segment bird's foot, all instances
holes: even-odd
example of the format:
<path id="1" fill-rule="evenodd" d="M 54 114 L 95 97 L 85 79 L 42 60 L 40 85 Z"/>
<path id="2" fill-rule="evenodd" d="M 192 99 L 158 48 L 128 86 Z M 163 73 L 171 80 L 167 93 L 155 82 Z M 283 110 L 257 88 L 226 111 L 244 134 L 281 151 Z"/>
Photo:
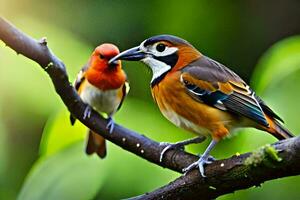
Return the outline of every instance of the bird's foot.
<path id="1" fill-rule="evenodd" d="M 168 150 L 173 149 L 184 150 L 184 145 L 180 143 L 173 143 L 175 144 L 165 142 L 161 142 L 160 145 L 161 146 L 165 146 L 160 155 L 159 161 L 162 162 L 163 158 L 165 154 Z"/>
<path id="2" fill-rule="evenodd" d="M 84 111 L 83 119 L 85 119 L 90 118 L 91 112 L 92 110 L 90 106 L 88 105 L 87 105 Z"/>
<path id="3" fill-rule="evenodd" d="M 185 175 L 189 172 L 195 168 L 198 168 L 200 173 L 202 177 L 206 177 L 204 171 L 204 165 L 210 164 L 215 160 L 212 156 L 209 160 L 209 157 L 201 156 L 198 161 L 197 161 L 193 163 L 187 167 L 183 169 L 184 175 Z M 213 160 L 210 159 L 212 158 Z"/>
<path id="4" fill-rule="evenodd" d="M 107 130 L 109 130 L 110 135 L 113 131 L 115 125 L 114 121 L 112 117 L 108 117 L 107 122 L 108 120 L 106 127 Z"/>
<path id="5" fill-rule="evenodd" d="M 160 155 L 160 162 L 162 162 L 164 155 L 167 151 L 171 149 L 175 149 L 184 150 L 184 148 L 186 145 L 200 143 L 202 142 L 207 138 L 203 136 L 198 136 L 200 137 L 197 137 L 189 139 L 175 143 L 172 144 L 170 143 L 161 142 L 160 144 L 161 146 L 165 146 Z"/>

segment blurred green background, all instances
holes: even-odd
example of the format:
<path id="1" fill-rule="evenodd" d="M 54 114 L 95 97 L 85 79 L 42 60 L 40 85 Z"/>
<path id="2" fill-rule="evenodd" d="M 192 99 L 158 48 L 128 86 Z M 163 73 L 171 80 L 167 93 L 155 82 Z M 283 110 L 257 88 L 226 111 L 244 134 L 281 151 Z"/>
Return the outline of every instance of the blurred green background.
<path id="1" fill-rule="evenodd" d="M 0 0 L 0 13 L 18 27 L 35 38 L 47 37 L 51 49 L 65 62 L 71 82 L 81 67 L 87 60 L 94 47 L 103 42 L 113 42 L 122 50 L 136 45 L 149 36 L 165 33 L 177 35 L 189 41 L 205 54 L 228 66 L 244 78 L 286 122 L 286 126 L 297 135 L 300 131 L 300 125 L 298 121 L 300 94 L 296 91 L 300 90 L 300 35 L 300 2 L 295 0 L 277 1 L 211 1 L 207 0 L 177 1 L 168 1 L 154 0 L 150 1 L 92 0 L 85 1 L 65 0 L 40 1 L 36 0 Z M 68 112 L 56 94 L 49 78 L 35 63 L 17 54 L 0 42 L 0 193 L 0 199 L 119 199 L 138 195 L 164 185 L 180 175 L 154 165 L 110 143 L 108 145 L 108 157 L 103 161 L 94 156 L 89 157 L 84 154 L 84 147 L 86 128 L 79 123 L 72 127 L 68 120 Z M 149 84 L 151 74 L 141 63 L 123 63 L 131 83 L 131 91 L 121 110 L 116 117 L 116 121 L 126 127 L 144 134 L 158 141 L 168 141 L 173 142 L 188 138 L 191 134 L 178 129 L 163 118 L 158 109 L 151 99 Z M 258 187 L 236 192 L 218 199 L 299 199 L 300 176 L 270 181 Z M 225 140 L 216 147 L 212 154 L 218 158 L 225 158 L 237 152 L 243 153 L 257 148 L 262 145 L 276 141 L 272 136 L 252 129 L 241 130 L 239 135 L 229 140 Z M 208 140 L 205 144 L 192 145 L 186 149 L 194 153 L 202 152 L 207 145 Z"/>

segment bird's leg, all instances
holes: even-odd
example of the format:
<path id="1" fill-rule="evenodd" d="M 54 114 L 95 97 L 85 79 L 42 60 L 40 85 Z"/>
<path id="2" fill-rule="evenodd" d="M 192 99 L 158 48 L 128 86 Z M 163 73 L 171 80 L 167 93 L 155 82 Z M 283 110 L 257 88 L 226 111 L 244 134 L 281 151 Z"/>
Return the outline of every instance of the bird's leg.
<path id="1" fill-rule="evenodd" d="M 207 163 L 208 162 L 212 163 L 213 161 L 217 161 L 216 160 L 213 156 L 209 155 L 207 159 Z M 199 157 L 203 156 L 201 154 L 197 154 L 198 158 Z"/>
<path id="2" fill-rule="evenodd" d="M 112 116 L 110 116 L 107 118 L 107 122 L 106 129 L 109 130 L 110 135 L 113 131 L 115 124 L 113 119 Z"/>
<path id="3" fill-rule="evenodd" d="M 172 144 L 163 142 L 160 143 L 161 146 L 166 146 L 162 151 L 160 155 L 160 162 L 162 162 L 164 155 L 168 150 L 173 149 L 180 149 L 184 150 L 184 146 L 189 145 L 187 144 L 198 143 L 204 142 L 203 141 L 207 138 L 203 136 L 200 136 L 195 138 L 190 139 L 175 143 Z"/>
<path id="4" fill-rule="evenodd" d="M 213 162 L 208 160 L 210 151 L 212 150 L 217 143 L 217 141 L 213 140 L 211 142 L 203 154 L 199 159 L 199 160 L 193 163 L 187 167 L 183 169 L 183 171 L 185 174 L 187 173 L 193 169 L 198 167 L 201 175 L 203 177 L 205 177 L 204 170 L 204 165 L 212 163 Z"/>
<path id="5" fill-rule="evenodd" d="M 90 117 L 92 108 L 91 110 L 91 107 L 88 105 L 87 105 L 84 111 L 83 119 L 91 118 Z"/>

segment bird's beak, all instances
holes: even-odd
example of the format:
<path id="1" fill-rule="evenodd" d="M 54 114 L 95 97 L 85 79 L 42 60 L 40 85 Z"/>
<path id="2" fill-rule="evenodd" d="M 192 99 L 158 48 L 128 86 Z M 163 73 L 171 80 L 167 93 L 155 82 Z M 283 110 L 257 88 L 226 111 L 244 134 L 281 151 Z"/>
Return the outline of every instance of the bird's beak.
<path id="1" fill-rule="evenodd" d="M 139 46 L 135 47 L 134 47 L 130 49 L 126 50 L 122 52 L 116 56 L 109 60 L 109 64 L 116 62 L 118 60 L 123 60 L 134 61 L 138 61 L 144 58 L 145 58 L 146 54 L 145 52 L 144 54 L 144 52 L 140 50 Z"/>
<path id="2" fill-rule="evenodd" d="M 118 65 L 119 64 L 118 60 L 115 60 L 112 62 L 109 61 L 109 66 L 114 67 Z"/>

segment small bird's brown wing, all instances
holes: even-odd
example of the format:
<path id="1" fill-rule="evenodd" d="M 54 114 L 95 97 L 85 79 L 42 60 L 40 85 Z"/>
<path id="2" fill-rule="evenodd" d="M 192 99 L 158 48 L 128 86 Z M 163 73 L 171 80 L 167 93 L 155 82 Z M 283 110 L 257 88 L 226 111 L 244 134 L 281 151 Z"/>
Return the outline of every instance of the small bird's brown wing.
<path id="1" fill-rule="evenodd" d="M 268 126 L 269 125 L 262 109 L 257 99 L 255 94 L 247 84 L 236 74 L 221 64 L 207 57 L 203 56 L 203 57 L 182 69 L 182 73 L 181 80 L 190 95 L 194 98 L 204 103 L 222 110 L 226 110 L 248 118 L 264 126 Z"/>
<path id="2" fill-rule="evenodd" d="M 79 94 L 80 94 L 81 90 L 80 92 L 80 87 L 85 80 L 85 73 L 88 67 L 87 63 L 80 71 L 77 75 L 77 76 L 73 84 L 74 87 Z M 70 113 L 70 121 L 73 126 L 76 120 L 76 118 L 74 118 Z"/>
<path id="3" fill-rule="evenodd" d="M 85 79 L 85 72 L 87 71 L 88 67 L 87 63 L 86 65 L 82 67 L 82 68 L 77 75 L 76 79 L 75 80 L 73 85 L 78 92 L 79 90 L 81 85 Z"/>

